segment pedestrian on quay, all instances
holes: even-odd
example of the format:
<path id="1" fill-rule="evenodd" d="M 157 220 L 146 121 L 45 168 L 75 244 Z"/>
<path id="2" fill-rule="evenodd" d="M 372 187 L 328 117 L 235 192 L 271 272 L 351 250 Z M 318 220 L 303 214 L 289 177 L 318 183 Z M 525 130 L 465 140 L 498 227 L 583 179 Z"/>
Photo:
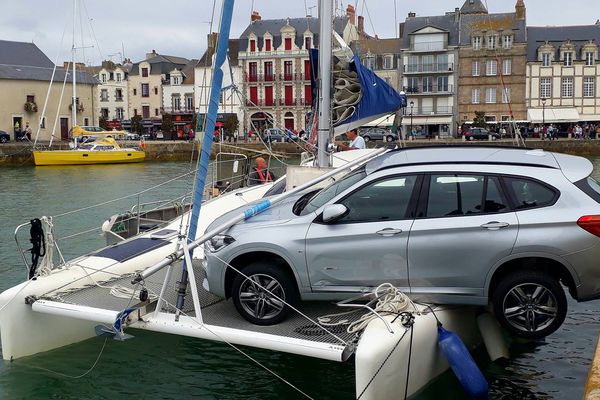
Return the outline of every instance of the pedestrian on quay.
<path id="1" fill-rule="evenodd" d="M 29 122 L 26 123 L 25 132 L 25 137 L 30 141 L 31 141 L 32 131 L 31 127 L 29 126 Z"/>

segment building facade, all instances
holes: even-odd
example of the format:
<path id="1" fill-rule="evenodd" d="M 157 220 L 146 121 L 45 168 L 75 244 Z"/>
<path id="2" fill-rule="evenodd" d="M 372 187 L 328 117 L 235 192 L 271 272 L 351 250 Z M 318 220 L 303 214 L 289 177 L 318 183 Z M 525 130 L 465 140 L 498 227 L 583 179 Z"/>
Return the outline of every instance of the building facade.
<path id="1" fill-rule="evenodd" d="M 417 137 L 444 137 L 456 135 L 457 129 L 457 75 L 460 20 L 460 12 L 456 10 L 443 16 L 425 17 L 417 17 L 414 13 L 410 13 L 400 29 L 402 45 L 401 69 L 402 79 L 402 90 L 408 95 L 408 106 L 402 122 L 403 130 Z"/>
<path id="2" fill-rule="evenodd" d="M 169 74 L 169 80 L 164 82 L 163 87 L 163 103 L 162 114 L 167 113 L 172 115 L 174 129 L 178 134 L 179 138 L 183 136 L 183 132 L 188 133 L 189 129 L 193 128 L 192 124 L 195 112 L 196 112 L 194 94 L 194 81 L 195 77 L 194 68 L 198 61 L 197 59 L 192 59 L 182 68 L 174 68 Z"/>
<path id="3" fill-rule="evenodd" d="M 97 101 L 96 114 L 100 117 L 102 117 L 108 121 L 118 122 L 129 119 L 127 79 L 128 79 L 128 67 L 116 64 L 111 61 L 104 61 L 95 76 L 99 83 L 97 87 L 96 99 Z"/>
<path id="4" fill-rule="evenodd" d="M 12 140 L 16 139 L 17 132 L 28 124 L 32 130 L 34 140 L 39 131 L 38 140 L 49 141 L 54 134 L 54 140 L 68 140 L 70 130 L 75 122 L 78 125 L 90 125 L 98 123 L 94 115 L 95 103 L 94 91 L 98 82 L 91 75 L 77 67 L 76 78 L 77 83 L 76 116 L 77 120 L 73 122 L 71 108 L 72 96 L 71 71 L 61 67 L 57 67 L 44 116 L 42 114 L 52 75 L 54 64 L 35 44 L 0 40 L 0 113 L 0 129 L 10 134 Z M 61 87 L 66 75 L 68 74 L 62 98 Z"/>
<path id="5" fill-rule="evenodd" d="M 523 0 L 517 0 L 515 12 L 507 13 L 489 14 L 481 0 L 466 0 L 460 11 L 460 35 L 458 93 L 459 121 L 460 125 L 472 123 L 476 112 L 484 112 L 486 121 L 491 124 L 512 120 L 523 121 L 527 119 L 527 110 L 525 98 L 526 62 L 527 43 L 525 6 Z"/>
<path id="6" fill-rule="evenodd" d="M 133 65 L 128 77 L 128 95 L 129 101 L 128 106 L 130 118 L 139 115 L 142 117 L 142 123 L 144 128 L 149 129 L 159 129 L 162 123 L 163 93 L 163 83 L 170 82 L 170 72 L 177 68 L 184 68 L 190 60 L 179 57 L 162 55 L 157 53 L 153 50 L 151 53 L 147 53 L 146 59 Z"/>
<path id="7" fill-rule="evenodd" d="M 593 25 L 553 27 L 528 27 L 527 78 L 526 94 L 529 120 L 534 123 L 572 124 L 580 122 L 600 122 L 600 90 L 597 85 L 600 74 L 599 46 L 600 42 L 600 23 Z"/>

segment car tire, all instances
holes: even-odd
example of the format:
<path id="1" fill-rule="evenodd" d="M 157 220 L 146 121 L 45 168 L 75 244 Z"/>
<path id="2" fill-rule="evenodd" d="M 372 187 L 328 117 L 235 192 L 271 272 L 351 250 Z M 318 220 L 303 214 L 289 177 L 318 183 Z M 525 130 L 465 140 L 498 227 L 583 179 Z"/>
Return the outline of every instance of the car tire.
<path id="1" fill-rule="evenodd" d="M 369 142 L 371 140 L 369 136 L 364 136 L 363 138 L 365 142 Z"/>
<path id="2" fill-rule="evenodd" d="M 469 136 L 468 139 L 469 141 L 473 141 L 474 139 L 474 137 L 473 136 Z"/>
<path id="3" fill-rule="evenodd" d="M 292 276 L 281 267 L 263 262 L 257 262 L 249 265 L 241 271 L 249 278 L 237 273 L 232 285 L 232 297 L 235 307 L 242 317 L 253 324 L 265 326 L 277 324 L 285 319 L 290 312 L 291 308 L 254 283 L 259 282 L 263 288 L 269 287 L 271 292 L 287 303 L 293 305 L 298 302 L 298 289 Z"/>
<path id="4" fill-rule="evenodd" d="M 388 143 L 393 141 L 395 139 L 391 136 L 386 136 L 386 142 L 388 142 Z"/>
<path id="5" fill-rule="evenodd" d="M 5 137 L 4 136 L 0 137 L 0 143 L 5 143 L 9 140 Z"/>
<path id="6" fill-rule="evenodd" d="M 529 339 L 540 339 L 553 333 L 561 326 L 565 319 L 568 307 L 565 292 L 558 279 L 540 271 L 524 270 L 508 274 L 499 282 L 494 291 L 491 299 L 494 312 L 500 324 L 511 333 L 516 336 Z"/>

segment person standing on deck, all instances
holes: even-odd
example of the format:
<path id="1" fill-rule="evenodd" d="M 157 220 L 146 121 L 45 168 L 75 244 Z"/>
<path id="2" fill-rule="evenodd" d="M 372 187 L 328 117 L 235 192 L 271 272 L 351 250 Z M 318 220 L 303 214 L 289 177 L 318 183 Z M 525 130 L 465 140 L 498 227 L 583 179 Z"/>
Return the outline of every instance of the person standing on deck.
<path id="1" fill-rule="evenodd" d="M 251 186 L 262 184 L 268 182 L 272 182 L 277 179 L 275 175 L 269 170 L 266 162 L 263 157 L 259 157 L 255 159 L 255 166 L 252 171 L 249 175 L 248 180 L 248 185 Z"/>
<path id="2" fill-rule="evenodd" d="M 354 129 L 347 132 L 347 136 L 351 141 L 348 145 L 340 141 L 336 141 L 335 143 L 338 147 L 338 151 L 344 151 L 360 149 L 365 149 L 366 147 L 364 139 L 358 135 L 356 129 Z"/>

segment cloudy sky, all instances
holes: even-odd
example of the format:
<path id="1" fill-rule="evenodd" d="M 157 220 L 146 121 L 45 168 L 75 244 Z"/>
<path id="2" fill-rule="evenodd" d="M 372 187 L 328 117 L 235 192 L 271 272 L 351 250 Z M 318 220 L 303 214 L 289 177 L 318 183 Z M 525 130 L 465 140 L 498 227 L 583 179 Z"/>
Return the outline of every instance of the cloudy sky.
<path id="1" fill-rule="evenodd" d="M 206 47 L 206 36 L 210 28 L 213 0 L 182 0 L 171 2 L 156 0 L 112 2 L 92 0 L 79 0 L 81 13 L 76 22 L 78 42 L 83 38 L 83 50 L 78 50 L 78 60 L 97 65 L 102 58 L 120 61 L 123 48 L 126 56 L 135 62 L 145 58 L 145 53 L 154 49 L 159 53 L 198 59 Z M 72 38 L 73 0 L 0 0 L 0 39 L 36 43 L 51 60 L 56 60 L 60 50 L 59 63 L 70 58 L 70 45 Z M 344 8 L 349 3 L 357 5 L 358 14 L 365 15 L 365 30 L 382 38 L 396 36 L 396 22 L 402 22 L 410 10 L 421 16 L 442 14 L 462 5 L 463 0 L 430 0 L 420 1 L 398 0 L 337 0 L 339 9 L 342 2 Z M 600 16 L 600 2 L 596 0 L 569 0 L 567 8 L 563 0 L 526 0 L 528 25 L 534 26 L 555 25 L 578 25 L 593 24 Z M 317 15 L 316 0 L 237 0 L 231 37 L 238 37 L 248 24 L 252 7 L 259 12 L 264 19 L 294 17 L 303 17 L 307 12 Z M 490 12 L 513 12 L 516 0 L 487 0 Z M 221 0 L 216 0 L 217 9 L 213 31 L 217 29 L 218 13 Z"/>

